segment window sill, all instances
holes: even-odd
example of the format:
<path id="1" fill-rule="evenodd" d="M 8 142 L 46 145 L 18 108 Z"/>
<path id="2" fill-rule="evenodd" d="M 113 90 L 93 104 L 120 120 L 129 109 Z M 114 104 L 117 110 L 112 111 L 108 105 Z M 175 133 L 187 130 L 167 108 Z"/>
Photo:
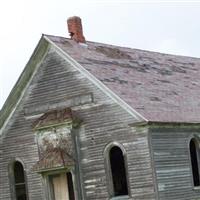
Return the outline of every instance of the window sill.
<path id="1" fill-rule="evenodd" d="M 130 197 L 127 195 L 123 195 L 125 196 L 118 196 L 110 198 L 110 200 L 128 200 Z"/>
<path id="2" fill-rule="evenodd" d="M 199 191 L 200 190 L 200 186 L 196 186 L 192 188 L 194 189 L 192 190 L 194 190 L 197 191 L 195 190 Z"/>

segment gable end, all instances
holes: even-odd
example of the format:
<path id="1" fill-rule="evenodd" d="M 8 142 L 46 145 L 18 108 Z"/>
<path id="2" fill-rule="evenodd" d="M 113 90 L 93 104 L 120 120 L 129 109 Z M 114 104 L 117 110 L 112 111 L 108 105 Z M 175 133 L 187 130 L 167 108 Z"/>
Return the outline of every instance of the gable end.
<path id="1" fill-rule="evenodd" d="M 28 62 L 19 78 L 9 95 L 0 112 L 0 136 L 2 135 L 3 129 L 10 116 L 11 116 L 20 100 L 26 88 L 28 83 L 33 76 L 36 70 L 35 70 L 45 56 L 46 53 L 49 47 L 49 43 L 45 40 L 43 39 L 43 35 L 37 46 Z"/>
<path id="2" fill-rule="evenodd" d="M 117 95 L 104 84 L 83 67 L 75 60 L 65 52 L 53 42 L 46 36 L 43 37 L 55 48 L 55 49 L 58 54 L 64 59 L 68 62 L 81 73 L 87 78 L 101 90 L 115 102 L 119 105 L 125 110 L 139 122 L 147 122 L 148 120 L 143 116 L 135 110 L 129 105 L 125 102 Z"/>

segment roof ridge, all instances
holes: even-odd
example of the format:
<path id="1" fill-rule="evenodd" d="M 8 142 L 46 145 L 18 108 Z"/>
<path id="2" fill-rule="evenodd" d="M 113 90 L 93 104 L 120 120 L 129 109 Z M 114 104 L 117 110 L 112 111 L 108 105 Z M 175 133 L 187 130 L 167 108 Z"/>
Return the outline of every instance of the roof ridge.
<path id="1" fill-rule="evenodd" d="M 95 44 L 106 46 L 118 48 L 120 48 L 138 51 L 148 53 L 158 54 L 162 56 L 178 57 L 183 58 L 188 58 L 200 60 L 200 57 L 198 57 L 186 55 L 175 54 L 162 52 L 151 50 L 138 48 L 134 48 L 129 46 L 124 46 L 112 44 L 100 42 L 97 42 L 88 40 L 87 39 L 86 44 L 90 43 Z M 45 36 L 49 38 L 50 37 L 61 38 L 66 40 L 73 41 L 71 38 L 67 38 L 67 37 L 55 35 L 43 34 L 43 36 Z"/>

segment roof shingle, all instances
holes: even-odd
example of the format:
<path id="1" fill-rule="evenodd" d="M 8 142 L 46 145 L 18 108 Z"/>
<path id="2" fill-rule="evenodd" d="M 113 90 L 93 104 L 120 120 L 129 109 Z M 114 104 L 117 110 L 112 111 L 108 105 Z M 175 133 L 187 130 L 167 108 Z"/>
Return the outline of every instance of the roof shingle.
<path id="1" fill-rule="evenodd" d="M 171 55 L 129 48 L 91 42 L 87 42 L 87 47 L 79 44 L 69 39 L 55 36 L 46 36 L 54 43 L 63 50 L 109 88 L 123 100 L 127 103 L 134 109 L 150 121 L 159 122 L 180 122 L 193 123 L 200 122 L 200 58 Z"/>

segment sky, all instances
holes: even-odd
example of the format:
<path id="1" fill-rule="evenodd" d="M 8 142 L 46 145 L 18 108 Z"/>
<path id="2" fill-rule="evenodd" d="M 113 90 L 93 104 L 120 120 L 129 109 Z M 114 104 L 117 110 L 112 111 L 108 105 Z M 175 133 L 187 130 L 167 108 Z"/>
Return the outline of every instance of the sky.
<path id="1" fill-rule="evenodd" d="M 66 22 L 67 18 L 75 15 L 81 17 L 83 26 L 84 35 L 87 40 L 111 44 L 172 54 L 183 55 L 187 56 L 200 57 L 200 0 L 193 1 L 173 0 L 159 0 L 155 1 L 151 0 L 92 0 L 90 1 L 84 0 L 11 0 L 1 1 L 0 10 L 0 108 L 2 107 L 13 86 L 16 82 L 29 59 L 40 38 L 42 33 L 67 37 L 69 37 Z"/>

